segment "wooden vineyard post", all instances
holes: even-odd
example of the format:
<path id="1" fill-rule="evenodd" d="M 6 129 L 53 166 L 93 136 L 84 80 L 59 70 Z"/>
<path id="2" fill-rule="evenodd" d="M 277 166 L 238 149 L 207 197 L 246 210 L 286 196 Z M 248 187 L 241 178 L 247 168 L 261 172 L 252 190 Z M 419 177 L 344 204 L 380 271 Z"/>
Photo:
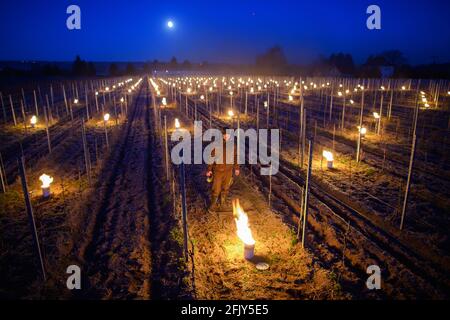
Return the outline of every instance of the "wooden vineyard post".
<path id="1" fill-rule="evenodd" d="M 184 250 L 185 260 L 188 261 L 188 236 L 187 215 L 186 190 L 185 189 L 185 166 L 184 161 L 182 161 L 180 165 L 180 184 L 182 200 L 182 218 L 183 228 L 184 246 Z M 183 151 L 181 151 L 181 156 L 183 160 L 183 152 Z"/>
<path id="2" fill-rule="evenodd" d="M 25 132 L 27 135 L 27 125 L 25 112 L 23 100 L 20 101 L 21 107 L 21 109 L 24 126 Z"/>
<path id="3" fill-rule="evenodd" d="M 4 190 L 6 190 L 8 186 L 7 178 L 5 168 L 4 166 L 2 154 L 0 152 L 0 170 L 2 173 L 2 174 L 4 181 Z"/>
<path id="4" fill-rule="evenodd" d="M 256 111 L 256 131 L 259 132 L 259 100 L 257 100 Z"/>
<path id="5" fill-rule="evenodd" d="M 303 108 L 303 118 L 302 135 L 302 142 L 301 140 L 302 146 L 302 167 L 300 168 L 304 168 L 303 167 L 304 152 L 306 145 L 306 127 L 307 113 L 307 109 L 305 108 Z"/>
<path id="6" fill-rule="evenodd" d="M 309 140 L 309 153 L 308 168 L 306 180 L 305 185 L 304 198 L 303 213 L 303 217 L 302 238 L 302 248 L 306 247 L 305 246 L 305 239 L 307 223 L 308 210 L 309 192 L 309 187 L 311 175 L 312 168 L 313 146 L 313 140 Z"/>
<path id="7" fill-rule="evenodd" d="M 69 115 L 69 109 L 67 101 L 67 97 L 66 96 L 64 85 L 62 85 L 63 94 L 64 100 L 66 111 L 66 115 Z"/>
<path id="8" fill-rule="evenodd" d="M 46 93 L 45 98 L 46 96 L 47 107 L 44 106 L 44 109 L 47 108 L 48 115 L 50 123 L 53 123 L 53 117 L 49 102 L 48 96 Z"/>
<path id="9" fill-rule="evenodd" d="M 169 178 L 169 160 L 168 143 L 167 126 L 166 115 L 164 115 L 164 132 L 165 150 L 165 157 L 166 173 L 166 177 L 168 182 L 170 181 Z"/>
<path id="10" fill-rule="evenodd" d="M 265 103 L 266 105 L 265 104 L 266 110 L 266 117 L 267 119 L 266 118 L 267 123 L 266 124 L 266 128 L 269 129 L 269 124 L 270 108 L 270 96 L 268 91 L 267 98 L 267 103 Z"/>
<path id="11" fill-rule="evenodd" d="M 302 96 L 301 97 L 300 117 L 299 120 L 300 124 L 299 137 L 299 164 L 300 168 L 303 168 L 304 156 L 304 100 Z"/>
<path id="12" fill-rule="evenodd" d="M 21 88 L 22 98 L 25 109 L 28 110 L 26 100 L 25 94 L 23 88 Z"/>
<path id="13" fill-rule="evenodd" d="M 271 206 L 271 202 L 272 186 L 272 164 L 270 164 L 269 181 L 269 195 L 268 195 L 269 209 Z"/>
<path id="14" fill-rule="evenodd" d="M 46 273 L 43 259 L 40 247 L 36 226 L 33 213 L 31 202 L 29 197 L 29 193 L 27 183 L 24 162 L 24 156 L 18 158 L 19 166 L 19 171 L 21 179 L 22 188 L 23 190 L 28 218 L 36 251 L 37 255 L 39 259 L 41 271 L 45 282 L 46 280 Z"/>
<path id="15" fill-rule="evenodd" d="M 245 95 L 245 115 L 247 115 L 247 111 L 248 99 L 248 93 L 246 90 Z"/>
<path id="16" fill-rule="evenodd" d="M 330 101 L 330 107 L 329 116 L 329 120 L 330 124 L 332 122 L 332 118 L 333 104 L 333 97 L 334 83 L 333 83 L 331 88 Z"/>
<path id="17" fill-rule="evenodd" d="M 85 121 L 83 116 L 82 121 L 82 128 L 81 126 L 82 132 L 82 140 L 84 153 L 85 163 L 86 172 L 88 177 L 88 181 L 89 187 L 91 184 L 91 174 L 90 169 L 89 152 L 88 148 L 87 143 L 85 128 Z"/>
<path id="18" fill-rule="evenodd" d="M 343 102 L 342 116 L 341 123 L 341 129 L 342 133 L 344 131 L 345 117 L 346 100 L 346 94 L 344 90 L 343 97 L 344 95 Z"/>
<path id="19" fill-rule="evenodd" d="M 107 148 L 109 151 L 109 142 L 108 135 L 107 124 L 107 120 L 104 119 L 104 123 L 105 139 Z"/>
<path id="20" fill-rule="evenodd" d="M 51 104 L 52 110 L 54 107 L 54 97 L 53 88 L 51 84 L 50 89 Z M 58 109 L 56 109 L 57 111 L 58 113 Z"/>
<path id="21" fill-rule="evenodd" d="M 300 239 L 300 232 L 302 228 L 303 209 L 304 194 L 304 190 L 299 184 L 300 200 L 300 212 L 297 229 L 297 240 Z"/>
<path id="22" fill-rule="evenodd" d="M 14 109 L 13 103 L 11 95 L 9 95 L 9 97 L 11 109 L 14 125 L 15 126 L 17 126 L 17 122 Z"/>
<path id="23" fill-rule="evenodd" d="M 357 143 L 356 162 L 359 163 L 360 161 L 360 155 L 362 132 L 361 134 L 363 122 L 364 98 L 364 92 L 362 89 L 362 94 L 361 107 L 359 123 L 358 138 Z"/>
<path id="24" fill-rule="evenodd" d="M 85 101 L 86 105 L 87 119 L 88 120 L 90 119 L 90 115 L 89 108 L 88 97 L 87 90 L 85 87 Z"/>
<path id="25" fill-rule="evenodd" d="M 0 92 L 0 98 L 2 106 L 3 114 L 3 118 L 5 124 L 7 121 L 6 115 L 6 111 L 4 103 L 3 96 L 2 92 Z"/>
<path id="26" fill-rule="evenodd" d="M 127 116 L 128 114 L 128 108 L 129 104 L 133 103 L 132 102 L 132 95 L 130 101 L 129 100 L 128 95 L 125 95 L 124 99 L 125 103 L 125 112 Z"/>
<path id="27" fill-rule="evenodd" d="M 95 100 L 97 113 L 99 113 L 98 98 L 98 92 L 95 92 L 94 97 L 95 95 Z"/>
<path id="28" fill-rule="evenodd" d="M 1 166 L 0 168 L 0 178 L 2 186 L 2 192 L 5 193 L 6 193 L 6 177 L 4 177 L 3 170 Z"/>
<path id="29" fill-rule="evenodd" d="M 209 128 L 211 128 L 212 124 L 212 105 L 213 104 L 209 103 Z M 208 107 L 208 103 L 207 101 L 207 105 Z"/>
<path id="30" fill-rule="evenodd" d="M 333 124 L 333 132 L 332 147 L 334 153 L 335 151 L 335 140 L 336 130 L 336 126 L 337 125 Z"/>
<path id="31" fill-rule="evenodd" d="M 417 139 L 416 131 L 417 127 L 418 117 L 419 111 L 418 96 L 418 92 L 420 84 L 420 79 L 419 84 L 417 88 L 416 97 L 416 103 L 414 116 L 413 133 L 413 137 L 412 142 L 410 159 L 409 166 L 407 181 L 405 192 L 401 216 L 400 230 L 403 230 L 405 214 L 406 213 L 409 194 L 411 180 L 413 167 L 415 158 L 415 154 Z"/>
<path id="32" fill-rule="evenodd" d="M 49 121 L 46 107 L 44 105 L 44 113 L 46 129 L 47 141 L 48 145 L 49 155 L 52 151 L 51 144 L 51 140 L 49 130 Z"/>
<path id="33" fill-rule="evenodd" d="M 382 122 L 383 106 L 383 102 L 384 92 L 382 91 L 381 93 L 379 115 L 380 117 L 377 122 L 377 135 L 380 135 Z"/>
<path id="34" fill-rule="evenodd" d="M 37 91 L 33 90 L 34 100 L 35 104 L 36 116 L 39 117 L 39 112 L 37 100 L 36 92 Z"/>

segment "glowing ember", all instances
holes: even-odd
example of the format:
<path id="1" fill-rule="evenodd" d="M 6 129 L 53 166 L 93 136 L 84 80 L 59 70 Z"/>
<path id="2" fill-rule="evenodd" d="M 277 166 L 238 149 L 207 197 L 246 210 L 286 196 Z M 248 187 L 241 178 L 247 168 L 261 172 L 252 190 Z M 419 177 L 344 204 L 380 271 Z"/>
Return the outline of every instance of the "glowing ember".
<path id="1" fill-rule="evenodd" d="M 53 182 L 53 177 L 50 176 L 46 174 L 42 174 L 39 178 L 39 179 L 42 183 L 41 188 L 49 188 L 51 183 Z"/>
<path id="2" fill-rule="evenodd" d="M 233 213 L 235 220 L 237 229 L 237 233 L 238 237 L 242 240 L 245 245 L 253 245 L 255 244 L 255 240 L 253 238 L 251 231 L 249 227 L 248 216 L 241 207 L 239 203 L 239 199 L 234 199 L 232 205 L 233 203 Z"/>

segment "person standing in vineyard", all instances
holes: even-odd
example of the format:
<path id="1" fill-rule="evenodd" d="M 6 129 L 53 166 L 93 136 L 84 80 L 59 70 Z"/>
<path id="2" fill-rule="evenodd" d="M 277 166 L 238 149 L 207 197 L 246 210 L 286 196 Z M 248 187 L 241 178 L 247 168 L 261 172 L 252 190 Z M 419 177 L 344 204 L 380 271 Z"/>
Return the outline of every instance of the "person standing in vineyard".
<path id="1" fill-rule="evenodd" d="M 231 137 L 226 128 L 222 130 L 223 138 L 221 152 L 216 156 L 216 149 L 213 149 L 211 157 L 215 158 L 213 163 L 208 165 L 206 174 L 209 182 L 212 178 L 211 189 L 211 194 L 210 203 L 208 209 L 209 212 L 214 212 L 216 208 L 216 204 L 220 195 L 220 207 L 225 204 L 229 189 L 231 186 L 233 179 L 233 172 L 238 177 L 240 173 L 237 158 L 237 149 L 235 144 L 233 144 L 233 150 L 227 150 L 227 142 Z M 231 152 L 234 154 L 229 156 L 232 160 L 231 163 L 227 163 L 227 152 Z"/>

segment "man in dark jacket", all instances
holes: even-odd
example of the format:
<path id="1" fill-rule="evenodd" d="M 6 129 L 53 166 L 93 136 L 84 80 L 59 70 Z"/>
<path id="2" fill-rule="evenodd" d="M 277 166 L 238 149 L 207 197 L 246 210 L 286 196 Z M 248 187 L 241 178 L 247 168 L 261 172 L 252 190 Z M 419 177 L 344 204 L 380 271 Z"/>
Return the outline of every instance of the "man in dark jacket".
<path id="1" fill-rule="evenodd" d="M 226 133 L 226 129 L 222 130 L 223 137 L 222 150 L 221 155 L 222 159 L 222 163 L 216 163 L 216 161 L 208 166 L 206 174 L 207 178 L 212 176 L 213 180 L 212 182 L 211 199 L 208 211 L 214 211 L 217 201 L 220 195 L 220 204 L 222 207 L 225 203 L 228 192 L 231 185 L 234 172 L 237 177 L 240 174 L 239 167 L 237 160 L 237 151 L 236 144 L 234 144 L 234 154 L 232 159 L 232 163 L 227 163 L 227 153 L 226 142 L 230 139 L 230 135 Z M 215 148 L 211 155 L 213 158 L 216 157 Z"/>

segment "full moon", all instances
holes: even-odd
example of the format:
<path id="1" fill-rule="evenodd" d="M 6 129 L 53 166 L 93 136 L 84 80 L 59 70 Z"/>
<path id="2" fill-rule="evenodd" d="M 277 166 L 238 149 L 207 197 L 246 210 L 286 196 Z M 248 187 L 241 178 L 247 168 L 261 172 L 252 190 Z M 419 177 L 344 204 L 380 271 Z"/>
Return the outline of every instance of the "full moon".
<path id="1" fill-rule="evenodd" d="M 174 26 L 174 25 L 173 21 L 169 20 L 167 23 L 167 25 L 169 28 L 173 28 Z"/>

